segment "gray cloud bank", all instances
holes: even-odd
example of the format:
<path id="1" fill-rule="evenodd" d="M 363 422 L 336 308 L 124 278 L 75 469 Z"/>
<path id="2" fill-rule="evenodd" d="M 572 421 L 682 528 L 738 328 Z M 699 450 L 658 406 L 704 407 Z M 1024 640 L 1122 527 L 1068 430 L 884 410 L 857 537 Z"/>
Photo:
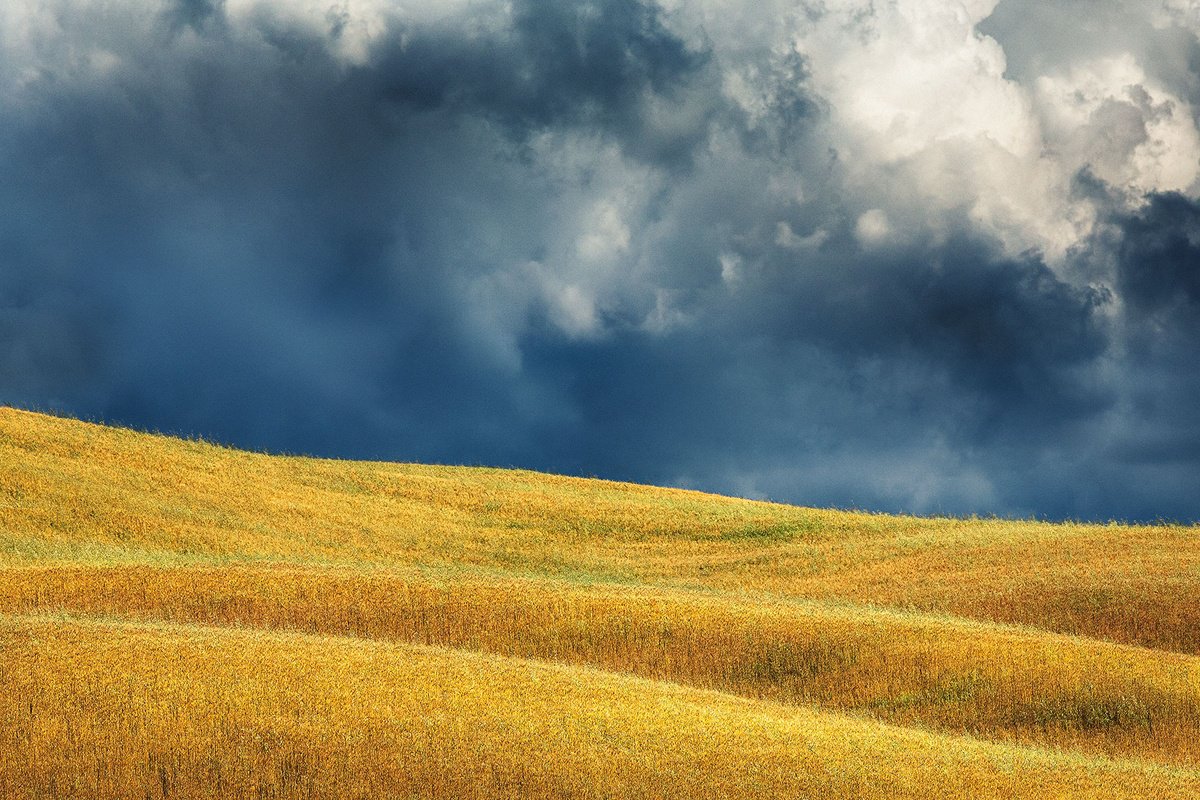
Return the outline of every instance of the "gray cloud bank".
<path id="1" fill-rule="evenodd" d="M 334 456 L 508 465 L 691 487 L 803 503 L 900 511 L 1140 519 L 1200 519 L 1200 250 L 1200 13 L 1185 2 L 1087 3 L 1093 27 L 1075 28 L 1080 3 L 1029 4 L 916 0 L 804 3 L 450 0 L 407 8 L 380 0 L 14 0 L 0 14 L 0 402 L 203 436 L 241 446 Z"/>

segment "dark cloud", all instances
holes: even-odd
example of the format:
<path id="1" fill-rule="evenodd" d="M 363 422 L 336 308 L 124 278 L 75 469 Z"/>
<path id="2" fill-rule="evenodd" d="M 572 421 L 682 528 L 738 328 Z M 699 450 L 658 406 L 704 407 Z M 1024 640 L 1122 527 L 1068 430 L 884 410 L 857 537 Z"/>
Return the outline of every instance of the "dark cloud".
<path id="1" fill-rule="evenodd" d="M 400 111 L 444 109 L 496 121 L 519 143 L 537 131 L 566 126 L 585 127 L 618 139 L 630 155 L 668 164 L 682 164 L 705 135 L 707 119 L 718 109 L 703 71 L 709 56 L 705 51 L 691 48 L 665 28 L 657 9 L 638 0 L 604 0 L 583 4 L 567 4 L 546 0 L 522 0 L 513 4 L 511 26 L 496 34 L 464 38 L 459 30 L 410 33 L 401 26 L 378 46 L 369 68 L 356 75 Z M 687 117 L 689 124 L 679 127 L 661 117 Z"/>
<path id="2" fill-rule="evenodd" d="M 1184 195 L 1157 195 L 1139 212 L 1114 212 L 1064 268 L 1035 250 L 1015 256 L 961 204 L 934 227 L 858 190 L 864 166 L 845 159 L 805 55 L 753 37 L 735 38 L 713 21 L 698 34 L 656 5 L 628 0 L 568 4 L 537 0 L 418 18 L 382 12 L 368 36 L 346 3 L 310 20 L 263 3 L 235 14 L 220 1 L 173 0 L 148 17 L 133 0 L 60 14 L 55 35 L 25 43 L 23 77 L 0 88 L 0 400 L 260 448 L 341 456 L 498 464 L 684 485 L 791 501 L 896 510 L 1149 518 L 1199 516 L 1200 417 L 1194 405 L 1197 209 Z M 1082 175 L 1077 188 L 1108 209 L 1119 201 L 1102 179 Z M 893 231 L 880 245 L 864 218 Z"/>
<path id="3" fill-rule="evenodd" d="M 1200 311 L 1200 205 L 1177 193 L 1151 195 L 1145 207 L 1135 214 L 1120 217 L 1115 221 L 1122 233 L 1118 254 L 1118 286 L 1122 294 L 1129 302 L 1136 317 L 1160 315 L 1189 317 Z M 1185 333 L 1197 333 L 1184 328 Z"/>
<path id="4" fill-rule="evenodd" d="M 212 20 L 220 18 L 223 12 L 224 0 L 172 0 L 167 5 L 163 17 L 174 31 L 184 26 L 189 26 L 197 30 Z"/>
<path id="5" fill-rule="evenodd" d="M 575 423 L 558 442 L 561 468 L 574 472 L 594 470 L 659 482 L 678 482 L 681 475 L 700 486 L 729 486 L 731 472 L 744 480 L 737 488 L 750 494 L 836 504 L 966 513 L 984 506 L 1064 516 L 1082 512 L 1070 476 L 1054 477 L 1055 489 L 1032 505 L 1022 471 L 1050 442 L 1086 444 L 1089 425 L 1116 401 L 1094 370 L 1109 346 L 1103 292 L 1076 289 L 1058 280 L 1036 257 L 1007 261 L 984 243 L 960 240 L 953 244 L 869 257 L 842 251 L 836 242 L 811 265 L 784 262 L 744 282 L 737 297 L 717 300 L 701 314 L 706 324 L 655 337 L 631 330 L 599 342 L 569 342 L 544 334 L 531 343 L 531 361 L 565 389 L 562 401 L 575 411 Z M 940 483 L 930 496 L 914 497 L 913 484 Z M 1015 486 L 991 485 L 997 475 L 1012 475 Z M 972 472 L 992 479 L 963 482 Z"/>
<path id="6" fill-rule="evenodd" d="M 1129 410 L 1127 426 L 1112 444 L 1115 458 L 1140 470 L 1156 470 L 1167 484 L 1186 496 L 1193 496 L 1200 487 L 1200 415 L 1196 399 L 1200 394 L 1200 376 L 1195 367 L 1200 349 L 1200 205 L 1178 193 L 1151 195 L 1143 208 L 1134 213 L 1117 215 L 1113 222 L 1120 240 L 1116 250 L 1117 287 L 1125 301 L 1126 401 Z"/>
<path id="7" fill-rule="evenodd" d="M 470 277 L 538 254 L 553 192 L 522 147 L 546 129 L 599 126 L 644 157 L 680 161 L 688 148 L 638 123 L 639 105 L 659 95 L 674 102 L 705 61 L 668 34 L 648 7 L 618 0 L 582 9 L 519 3 L 512 26 L 490 39 L 466 41 L 456 31 L 396 29 L 383 38 L 365 65 L 340 64 L 325 35 L 269 18 L 249 32 L 212 24 L 190 38 L 161 39 L 149 32 L 79 28 L 80 39 L 115 37 L 121 62 L 109 75 L 83 82 L 48 73 L 24 89 L 25 113 L 8 115 L 0 128 L 5 175 L 7 277 L 6 401 L 43 404 L 170 430 L 193 430 L 251 446 L 359 454 L 476 460 L 501 458 L 510 425 L 470 419 L 486 407 L 503 416 L 505 386 L 464 321 L 458 293 Z M 170 19 L 194 25 L 220 13 L 220 6 L 190 2 L 171 6 Z M 57 320 L 56 343 L 39 334 L 39 320 Z M 393 440 L 377 444 L 379 418 Z"/>

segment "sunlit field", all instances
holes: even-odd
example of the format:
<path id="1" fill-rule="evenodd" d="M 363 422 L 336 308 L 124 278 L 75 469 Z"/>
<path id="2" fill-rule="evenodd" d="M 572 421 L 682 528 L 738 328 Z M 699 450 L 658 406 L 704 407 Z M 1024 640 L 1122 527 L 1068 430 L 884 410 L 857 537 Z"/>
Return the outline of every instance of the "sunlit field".
<path id="1" fill-rule="evenodd" d="M 799 508 L 681 491 L 507 470 L 348 462 L 264 455 L 0 408 L 0 795 L 7 797 L 763 797 L 1200 797 L 1200 531 L 1194 528 L 910 518 Z"/>

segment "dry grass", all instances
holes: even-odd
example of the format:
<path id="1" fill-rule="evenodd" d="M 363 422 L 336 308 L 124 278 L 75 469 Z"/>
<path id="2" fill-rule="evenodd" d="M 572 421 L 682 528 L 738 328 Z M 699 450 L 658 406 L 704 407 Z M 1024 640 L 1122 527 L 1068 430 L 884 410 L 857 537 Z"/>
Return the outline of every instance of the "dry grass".
<path id="1" fill-rule="evenodd" d="M 0 408 L 0 563 L 173 563 L 261 561 L 468 569 L 506 574 L 832 598 L 1032 625 L 1040 628 L 1189 653 L 1200 653 L 1200 536 L 1195 527 L 1091 525 L 899 517 L 799 508 L 674 490 L 514 471 L 271 457 Z"/>
<path id="2" fill-rule="evenodd" d="M 1184 798 L 1200 793 L 1200 779 L 1194 774 L 988 744 L 596 671 L 443 649 L 275 633 L 28 618 L 1 618 L 0 773 L 10 778 L 11 797 L 249 796 L 266 784 L 274 796 L 401 797 L 944 798 L 1041 797 Z"/>
<path id="3" fill-rule="evenodd" d="M 47 609 L 139 619 L 241 626 L 429 644 L 596 667 L 759 698 L 868 714 L 882 719 L 1035 744 L 1200 767 L 1200 658 L 966 621 L 852 607 L 669 590 L 528 580 L 463 578 L 342 569 L 214 567 L 59 567 L 0 570 L 0 611 L 29 613 Z"/>
<path id="4" fill-rule="evenodd" d="M 521 472 L 271 457 L 0 408 L 0 613 L 0 702 L 0 796 L 215 796 L 263 791 L 281 797 L 373 794 L 393 786 L 393 796 L 931 796 L 1197 796 L 1200 788 L 1200 542 L 1197 528 L 1100 526 L 892 517 L 797 508 L 679 491 Z M 39 617 L 53 611 L 151 623 Z M 1037 745 L 1041 750 L 980 742 L 980 738 Z"/>

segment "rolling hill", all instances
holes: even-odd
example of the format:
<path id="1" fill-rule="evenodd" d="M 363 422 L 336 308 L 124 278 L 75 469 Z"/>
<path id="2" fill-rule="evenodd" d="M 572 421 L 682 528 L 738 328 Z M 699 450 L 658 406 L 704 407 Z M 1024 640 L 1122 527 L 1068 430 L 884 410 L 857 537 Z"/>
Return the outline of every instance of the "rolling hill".
<path id="1" fill-rule="evenodd" d="M 0 797 L 833 797 L 1195 797 L 1200 795 L 1200 534 L 1195 527 L 1102 525 L 901 517 L 801 508 L 675 490 L 508 470 L 352 462 L 263 455 L 4 408 L 0 410 Z"/>

